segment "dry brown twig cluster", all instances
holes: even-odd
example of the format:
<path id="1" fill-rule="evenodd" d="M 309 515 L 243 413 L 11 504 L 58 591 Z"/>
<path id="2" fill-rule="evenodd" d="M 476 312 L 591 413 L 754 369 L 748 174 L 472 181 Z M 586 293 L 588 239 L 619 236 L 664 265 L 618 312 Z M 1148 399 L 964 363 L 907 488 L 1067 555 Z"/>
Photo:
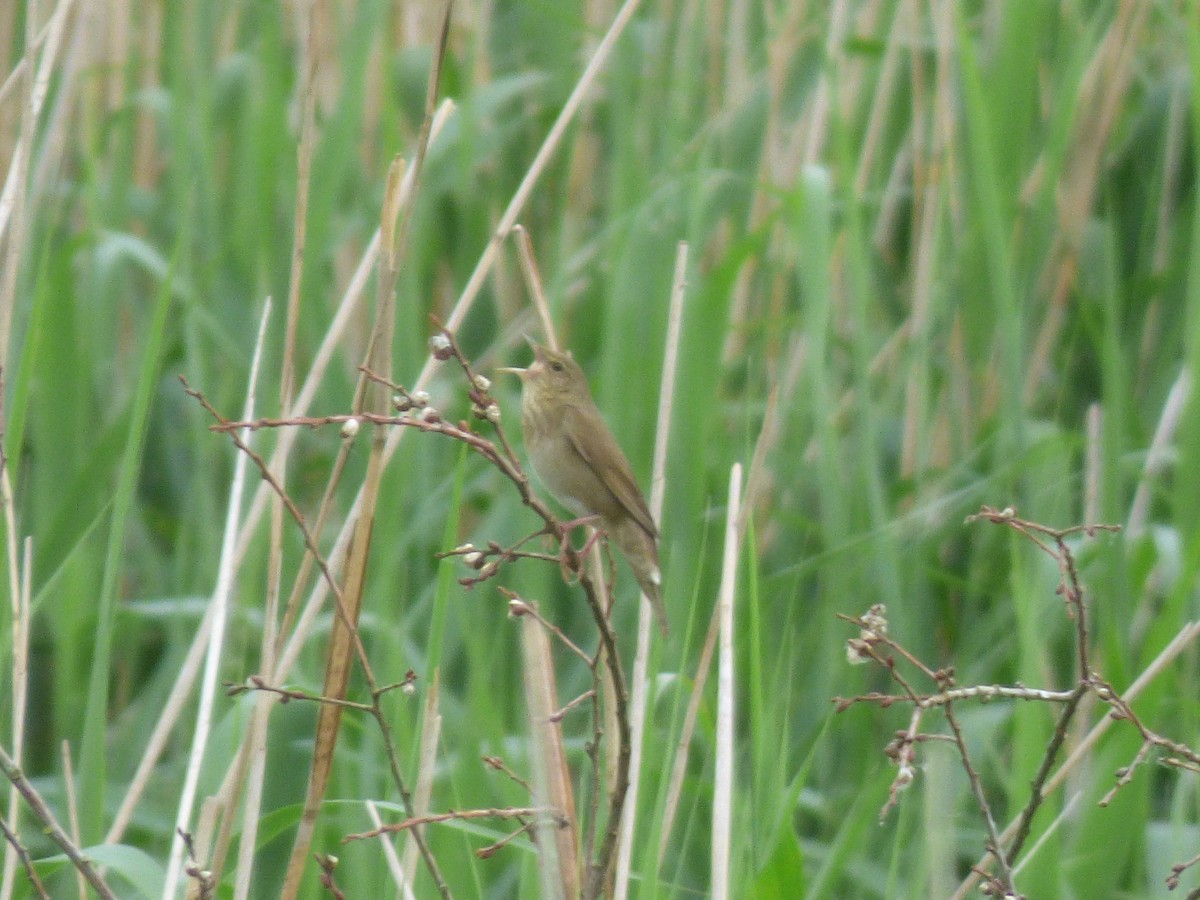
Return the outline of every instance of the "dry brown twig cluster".
<path id="1" fill-rule="evenodd" d="M 432 355 L 440 361 L 456 360 L 465 380 L 472 416 L 492 430 L 494 438 L 485 437 L 465 419 L 451 421 L 432 405 L 427 393 L 411 391 L 363 367 L 365 377 L 392 390 L 396 416 L 362 413 L 230 421 L 221 416 L 202 395 L 184 383 L 185 389 L 217 420 L 210 430 L 227 434 L 250 459 L 287 508 L 332 590 L 337 614 L 355 633 L 360 662 L 370 672 L 355 626 L 341 609 L 340 593 L 299 508 L 273 476 L 267 463 L 238 436 L 248 430 L 340 425 L 343 440 L 353 440 L 363 422 L 379 427 L 407 427 L 462 443 L 498 470 L 514 487 L 523 503 L 541 519 L 543 525 L 507 548 L 491 540 L 483 548 L 467 543 L 438 556 L 459 558 L 472 573 L 457 579 L 466 589 L 500 576 L 504 567 L 525 558 L 554 564 L 561 569 L 564 579 L 580 586 L 598 631 L 597 647 L 589 653 L 541 615 L 536 604 L 501 586 L 512 615 L 534 619 L 572 655 L 581 658 L 591 670 L 593 686 L 550 716 L 555 723 L 587 702 L 592 704 L 594 732 L 588 745 L 593 797 L 601 795 L 602 765 L 600 751 L 608 738 L 616 769 L 608 786 L 603 832 L 598 834 L 601 818 L 593 808 L 586 820 L 584 897 L 600 896 L 615 861 L 619 826 L 629 785 L 630 731 L 626 682 L 610 621 L 612 579 L 596 578 L 570 541 L 568 531 L 533 490 L 501 423 L 500 407 L 490 393 L 490 380 L 475 371 L 451 332 L 435 321 L 436 331 L 429 344 Z M 407 831 L 419 834 L 423 825 L 478 818 L 515 819 L 521 825 L 515 833 L 477 853 L 484 859 L 521 834 L 535 835 L 534 826 L 541 821 L 562 829 L 571 823 L 565 810 L 544 806 L 458 810 L 422 815 L 415 814 L 406 802 L 406 820 L 344 837 L 348 841 Z M 317 695 L 269 684 L 259 676 L 250 676 L 245 683 L 227 686 L 232 694 L 254 689 L 275 694 L 284 702 L 303 699 L 372 715 L 382 730 L 394 773 L 400 765 L 380 701 L 385 692 L 411 688 L 417 676 L 411 671 L 403 682 L 376 688 L 373 677 L 368 678 L 370 704 Z M 598 697 L 612 702 L 616 731 L 613 737 L 605 730 Z M 501 761 L 489 757 L 483 762 L 530 790 L 528 781 L 513 774 Z M 557 552 L 530 551 L 526 546 L 540 537 L 550 537 Z M 326 857 L 321 866 L 326 889 L 334 890 L 332 875 L 336 860 Z M 427 866 L 445 896 L 446 889 L 431 855 L 424 850 Z M 397 781 L 402 798 L 407 794 L 402 781 Z"/>
<path id="2" fill-rule="evenodd" d="M 1034 816 L 1067 769 L 1066 763 L 1056 771 L 1055 763 L 1086 695 L 1090 694 L 1109 708 L 1108 720 L 1129 722 L 1139 733 L 1143 743 L 1129 764 L 1117 770 L 1115 786 L 1098 802 L 1107 807 L 1119 789 L 1131 782 L 1139 766 L 1150 758 L 1155 748 L 1165 753 L 1161 763 L 1200 772 L 1200 752 L 1154 732 L 1137 717 L 1131 705 L 1132 690 L 1122 695 L 1091 666 L 1088 608 L 1068 537 L 1120 531 L 1120 525 L 1093 524 L 1057 529 L 1019 517 L 1012 507 L 999 510 L 985 506 L 966 523 L 983 521 L 1013 529 L 1054 560 L 1060 573 L 1058 589 L 1074 631 L 1075 683 L 1069 690 L 1038 689 L 1021 684 L 957 686 L 953 667 L 930 667 L 889 635 L 885 605 L 876 604 L 860 617 L 839 616 L 860 629 L 859 635 L 847 641 L 847 655 L 851 664 L 876 663 L 900 690 L 896 693 L 869 693 L 847 698 L 832 698 L 838 713 L 858 704 L 874 704 L 886 708 L 898 703 L 912 706 L 908 727 L 898 731 L 884 751 L 897 767 L 880 819 L 897 804 L 900 795 L 915 780 L 918 745 L 928 742 L 949 742 L 955 747 L 987 833 L 985 856 L 972 868 L 972 876 L 960 888 L 957 897 L 978 882 L 987 896 L 1021 897 L 1014 883 L 1014 864 L 1028 841 Z M 978 770 L 967 745 L 955 708 L 958 703 L 971 700 L 986 702 L 999 699 L 1058 704 L 1057 718 L 1037 772 L 1031 781 L 1028 800 L 1014 821 L 1001 832 Z M 927 712 L 940 710 L 949 733 L 921 730 Z M 1200 856 L 1172 867 L 1167 883 L 1171 890 L 1178 886 L 1181 873 L 1200 862 Z M 909 670 L 935 687 L 931 693 L 920 690 Z M 1188 900 L 1200 899 L 1199 889 L 1188 894 Z"/>

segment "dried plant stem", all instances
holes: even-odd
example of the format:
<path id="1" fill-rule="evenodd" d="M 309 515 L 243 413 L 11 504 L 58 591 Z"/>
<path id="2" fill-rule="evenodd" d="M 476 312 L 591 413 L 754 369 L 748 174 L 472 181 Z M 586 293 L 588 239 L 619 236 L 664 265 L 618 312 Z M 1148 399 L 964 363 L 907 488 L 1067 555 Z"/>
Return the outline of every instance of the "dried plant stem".
<path id="1" fill-rule="evenodd" d="M 50 896 L 46 891 L 38 876 L 28 851 L 21 842 L 19 837 L 4 818 L 0 816 L 0 832 L 3 836 L 9 850 L 15 857 L 23 868 L 30 883 L 39 898 L 50 900 Z M 11 891 L 13 876 L 6 873 L 5 878 L 6 891 Z"/>
<path id="2" fill-rule="evenodd" d="M 440 814 L 433 814 L 411 818 L 399 823 L 384 826 L 365 832 L 350 834 L 343 838 L 343 843 L 374 838 L 384 834 L 400 832 L 428 824 L 486 818 L 523 818 L 546 817 L 560 828 L 566 824 L 562 812 L 551 807 L 531 807 L 490 808 L 454 811 Z"/>
<path id="3" fill-rule="evenodd" d="M 602 70 L 617 40 L 629 23 L 642 0 L 626 0 L 617 13 L 611 25 L 597 47 L 509 202 L 446 324 L 449 331 L 456 331 L 466 316 L 492 267 L 500 246 L 514 226 L 532 191 L 559 145 L 569 125 L 574 119 L 588 92 Z M 418 384 L 426 380 L 424 371 Z"/>
<path id="4" fill-rule="evenodd" d="M 643 595 L 639 609 L 637 646 L 634 659 L 631 690 L 631 724 L 632 744 L 629 811 L 623 820 L 614 887 L 614 898 L 623 900 L 628 894 L 633 845 L 637 819 L 641 766 L 649 688 L 648 673 L 650 648 L 654 632 L 651 605 Z M 668 309 L 667 332 L 661 381 L 649 503 L 652 519 L 661 524 L 665 495 L 665 477 L 672 408 L 674 398 L 688 263 L 688 243 L 680 242 L 677 247 L 672 287 Z"/>
<path id="5" fill-rule="evenodd" d="M 615 857 L 620 824 L 628 793 L 631 741 L 626 684 L 614 636 L 601 593 L 597 591 L 595 582 L 585 573 L 580 576 L 580 583 L 584 590 L 600 636 L 601 648 L 611 688 L 615 719 L 618 731 L 615 744 L 610 751 L 615 753 L 616 763 L 610 796 L 605 832 L 598 852 L 589 865 L 582 894 L 583 900 L 594 900 L 603 894 Z"/>
<path id="6" fill-rule="evenodd" d="M 29 650 L 33 609 L 31 601 L 32 557 L 32 538 L 26 537 L 20 568 L 16 566 L 16 537 L 14 509 L 10 501 L 5 506 L 6 531 L 10 565 L 12 649 L 12 754 L 18 762 L 24 758 L 29 675 Z M 25 862 L 21 855 L 24 849 L 17 841 L 10 841 L 5 856 L 3 878 L 0 882 L 0 899 L 7 900 L 11 895 L 18 861 Z M 8 817 L 7 822 L 14 832 L 19 831 L 20 814 L 19 793 L 14 785 L 10 791 Z M 5 481 L 0 490 L 7 492 L 7 460 L 0 459 L 0 477 Z M 0 429 L 0 443 L 4 437 Z M 4 386 L 0 378 L 0 390 Z"/>
<path id="7" fill-rule="evenodd" d="M 189 832 L 200 771 L 212 723 L 212 711 L 223 646 L 225 626 L 234 582 L 234 549 L 248 464 L 247 456 L 239 453 L 236 458 L 216 583 L 211 601 L 213 612 L 192 746 L 176 816 L 176 827 L 164 880 L 163 897 L 168 900 L 175 897 L 185 848 L 182 835 Z M 252 416 L 255 406 L 257 381 L 270 309 L 269 301 L 264 306 L 252 361 L 245 405 L 245 413 Z"/>
<path id="8" fill-rule="evenodd" d="M 428 812 L 431 798 L 437 760 L 437 750 L 441 734 L 442 718 L 439 711 L 440 697 L 440 672 L 435 670 L 425 686 L 425 703 L 423 711 L 416 783 L 412 807 L 415 815 L 423 815 Z M 402 872 L 409 873 L 404 887 L 411 892 L 419 853 L 418 836 L 410 833 L 405 847 Z"/>
<path id="9" fill-rule="evenodd" d="M 116 900 L 116 896 L 107 885 L 91 861 L 86 858 L 79 847 L 70 838 L 59 823 L 50 808 L 26 778 L 15 761 L 4 748 L 0 745 L 0 766 L 5 776 L 17 789 L 41 824 L 47 836 L 61 848 L 74 867 L 81 873 L 91 887 L 104 900 Z"/>
<path id="10" fill-rule="evenodd" d="M 412 210 L 412 197 L 419 185 L 436 106 L 442 64 L 447 48 L 452 3 L 447 1 L 428 79 L 424 120 L 414 156 L 411 195 L 401 196 L 402 158 L 394 163 L 383 208 L 382 231 L 386 238 L 377 286 L 376 316 L 366 363 L 390 381 L 397 280 Z M 347 551 L 343 592 L 344 614 L 335 620 L 328 644 L 324 695 L 337 698 L 345 697 L 352 664 L 351 647 L 359 642 L 358 621 L 366 581 L 376 505 L 386 461 L 386 439 L 384 429 L 375 429 L 358 511 L 353 520 L 353 532 Z M 315 747 L 303 813 L 294 842 L 281 896 L 290 900 L 298 894 L 316 822 L 331 774 L 341 717 L 341 707 L 328 703 L 319 709 Z M 412 811 L 411 800 L 399 767 L 389 727 L 381 714 L 378 718 L 389 753 L 393 777 L 407 810 Z M 390 397 L 383 385 L 375 384 L 370 404 L 378 415 L 389 409 Z M 424 859 L 443 898 L 451 894 L 431 854 L 424 848 Z M 364 659 L 364 669 L 374 696 L 377 688 Z M 413 836 L 423 846 L 418 831 Z"/>
<path id="11" fill-rule="evenodd" d="M 410 880 L 405 874 L 408 870 L 399 859 L 392 841 L 385 835 L 381 833 L 379 843 L 389 870 L 398 889 L 405 900 L 415 900 Z M 374 801 L 368 800 L 366 806 L 368 816 L 376 829 L 383 828 L 383 823 L 378 811 L 378 806 Z"/>
<path id="12" fill-rule="evenodd" d="M 299 18 L 303 32 L 298 91 L 301 108 L 294 219 L 279 391 L 279 411 L 292 409 L 295 390 L 295 349 L 306 245 L 312 162 L 316 134 L 315 111 L 317 96 L 316 83 L 321 56 L 318 49 L 318 31 L 320 27 L 314 4 L 301 6 Z M 279 607 L 283 577 L 283 545 L 285 514 L 282 498 L 275 494 L 270 505 L 266 591 L 263 614 L 264 626 L 260 644 L 260 670 L 269 672 L 274 669 L 280 633 Z M 245 781 L 238 779 L 246 787 L 245 808 L 249 812 L 259 808 L 265 778 L 270 704 L 260 697 L 246 735 L 247 741 L 238 766 L 246 772 Z M 244 819 L 243 835 L 239 845 L 234 900 L 245 900 L 249 895 L 254 865 L 254 850 L 257 843 L 258 817 L 250 813 Z M 280 484 L 286 483 L 289 454 L 277 453 L 271 457 L 270 466 L 273 475 Z M 218 840 L 217 855 L 222 862 L 227 848 L 224 840 Z"/>
<path id="13" fill-rule="evenodd" d="M 578 842 L 575 802 L 560 723 L 553 717 L 559 704 L 549 634 L 534 617 L 522 617 L 520 639 L 523 652 L 523 681 L 530 722 L 534 780 L 537 789 L 534 796 L 535 803 L 558 810 L 567 824 L 565 828 L 539 817 L 535 832 L 540 858 L 541 898 L 577 898 L 579 891 Z"/>
<path id="14" fill-rule="evenodd" d="M 732 467 L 728 492 L 726 526 L 722 567 L 722 578 L 718 602 L 719 640 L 718 675 L 718 701 L 716 728 L 716 762 L 714 776 L 713 815 L 711 848 L 712 862 L 712 895 L 715 900 L 723 900 L 730 896 L 730 858 L 732 833 L 734 766 L 734 700 L 736 691 L 733 638 L 738 556 L 740 544 L 737 524 L 742 493 L 742 468 L 739 462 Z"/>

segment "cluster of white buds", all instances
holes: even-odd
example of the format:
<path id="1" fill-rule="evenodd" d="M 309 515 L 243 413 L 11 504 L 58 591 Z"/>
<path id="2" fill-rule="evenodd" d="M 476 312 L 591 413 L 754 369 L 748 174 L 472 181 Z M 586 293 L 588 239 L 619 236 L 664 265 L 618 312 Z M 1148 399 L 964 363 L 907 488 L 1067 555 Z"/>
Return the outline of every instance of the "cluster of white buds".
<path id="1" fill-rule="evenodd" d="M 494 424 L 498 424 L 501 417 L 501 412 L 497 403 L 490 402 L 485 406 L 476 403 L 472 405 L 472 412 L 475 417 L 479 419 L 488 421 Z"/>
<path id="2" fill-rule="evenodd" d="M 423 409 L 429 406 L 430 396 L 428 392 L 423 390 L 419 390 L 410 393 L 404 392 L 393 395 L 392 400 L 393 405 L 397 411 L 404 413 L 414 409 Z"/>
<path id="3" fill-rule="evenodd" d="M 437 333 L 430 337 L 429 341 L 429 345 L 431 353 L 437 360 L 444 361 L 455 355 L 453 346 L 449 338 L 444 333 Z"/>
<path id="4" fill-rule="evenodd" d="M 471 543 L 466 543 L 455 548 L 454 553 L 460 555 L 464 564 L 469 567 L 477 570 L 482 568 L 485 563 L 485 555 Z"/>
<path id="5" fill-rule="evenodd" d="M 400 412 L 407 412 L 415 408 L 419 409 L 428 405 L 430 397 L 427 391 L 416 391 L 411 393 L 407 392 L 398 393 L 393 395 L 392 400 L 393 406 Z"/>
<path id="6" fill-rule="evenodd" d="M 864 626 L 857 638 L 852 638 L 847 641 L 847 659 L 850 664 L 855 665 L 865 664 L 872 659 L 870 651 L 888 632 L 888 623 L 886 617 L 886 608 L 884 604 L 873 604 L 861 619 Z"/>

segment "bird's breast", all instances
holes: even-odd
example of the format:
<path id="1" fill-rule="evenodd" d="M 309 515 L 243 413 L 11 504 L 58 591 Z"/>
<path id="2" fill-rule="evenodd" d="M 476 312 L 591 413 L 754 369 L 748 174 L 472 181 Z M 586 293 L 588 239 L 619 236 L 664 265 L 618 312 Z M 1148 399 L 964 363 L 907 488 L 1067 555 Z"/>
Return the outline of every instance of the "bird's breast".
<path id="1" fill-rule="evenodd" d="M 561 504 L 577 516 L 599 515 L 604 519 L 619 518 L 622 512 L 619 502 L 584 458 L 577 452 L 565 433 L 549 429 L 530 440 L 526 437 L 527 451 L 537 477 Z"/>

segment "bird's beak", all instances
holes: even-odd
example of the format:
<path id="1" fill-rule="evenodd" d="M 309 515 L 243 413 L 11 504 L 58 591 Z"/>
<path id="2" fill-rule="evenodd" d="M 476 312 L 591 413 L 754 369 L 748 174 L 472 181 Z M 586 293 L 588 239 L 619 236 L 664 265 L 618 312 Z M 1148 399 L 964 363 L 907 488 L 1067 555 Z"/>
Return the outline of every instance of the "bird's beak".
<path id="1" fill-rule="evenodd" d="M 544 359 L 545 355 L 545 348 L 526 333 L 523 337 L 534 353 L 535 361 Z M 514 374 L 523 379 L 529 372 L 529 368 L 511 367 L 503 367 L 495 369 L 496 373 Z"/>

